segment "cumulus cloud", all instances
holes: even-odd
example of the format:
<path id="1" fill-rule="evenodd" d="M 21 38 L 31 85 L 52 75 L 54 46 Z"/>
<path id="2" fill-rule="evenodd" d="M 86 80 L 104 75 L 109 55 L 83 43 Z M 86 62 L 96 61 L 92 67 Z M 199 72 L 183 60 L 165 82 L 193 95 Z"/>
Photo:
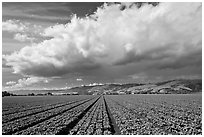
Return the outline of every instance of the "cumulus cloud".
<path id="1" fill-rule="evenodd" d="M 79 78 L 77 78 L 76 81 L 83 81 L 83 79 Z"/>
<path id="2" fill-rule="evenodd" d="M 155 6 L 144 4 L 139 8 L 136 5 L 128 6 L 125 9 L 121 10 L 121 4 L 117 4 L 105 5 L 97 9 L 97 11 L 93 14 L 84 18 L 73 17 L 70 22 L 64 25 L 60 24 L 47 28 L 44 31 L 43 36 L 48 36 L 53 38 L 34 45 L 22 48 L 21 50 L 10 55 L 3 56 L 8 66 L 12 66 L 14 73 L 19 73 L 25 75 L 42 76 L 47 77 L 63 75 L 69 73 L 93 69 L 104 66 L 117 66 L 140 63 L 141 66 L 152 61 L 156 64 L 162 67 L 168 67 L 168 64 L 164 63 L 169 61 L 172 65 L 185 58 L 200 52 L 202 48 L 202 14 L 201 3 L 160 3 L 159 5 Z M 180 67 L 185 67 L 189 63 L 185 63 Z M 199 62 L 202 58 L 198 58 Z M 165 64 L 164 66 L 161 63 Z"/>
<path id="3" fill-rule="evenodd" d="M 7 21 L 3 21 L 2 24 L 2 31 L 13 32 L 22 33 L 26 33 L 26 32 L 38 34 L 41 33 L 43 28 L 42 27 L 42 26 L 34 24 L 28 23 L 30 22 L 22 22 L 19 20 L 5 20 Z"/>
<path id="4" fill-rule="evenodd" d="M 30 37 L 29 38 L 26 34 L 22 34 L 19 33 L 15 34 L 14 39 L 20 41 L 20 42 L 31 41 L 31 42 L 35 39 Z"/>
<path id="5" fill-rule="evenodd" d="M 17 83 L 14 81 L 9 81 L 5 83 L 7 84 L 5 85 L 13 85 Z"/>
<path id="6" fill-rule="evenodd" d="M 32 42 L 37 39 L 34 38 L 36 37 L 37 38 L 42 37 L 41 32 L 42 34 L 42 26 L 33 24 L 26 22 L 22 22 L 19 20 L 7 20 L 2 22 L 2 30 L 5 31 L 14 33 L 14 39 L 21 42 L 29 41 Z"/>
<path id="7" fill-rule="evenodd" d="M 28 29 L 26 25 L 22 23 L 18 20 L 6 20 L 8 21 L 3 21 L 2 24 L 2 31 L 15 32 L 23 32 L 27 29 Z"/>
<path id="8" fill-rule="evenodd" d="M 18 82 L 8 82 L 10 83 L 6 85 L 12 85 L 8 88 L 16 89 L 14 88 L 22 88 L 38 83 L 43 82 L 44 83 L 48 83 L 51 79 L 46 78 L 42 77 L 30 77 L 26 78 L 23 78 L 18 80 Z"/>
<path id="9" fill-rule="evenodd" d="M 4 57 L 6 56 L 4 55 L 2 55 L 2 68 L 9 68 L 12 67 L 7 65 L 6 66 L 7 62 Z"/>
<path id="10" fill-rule="evenodd" d="M 85 86 L 94 86 L 101 85 L 105 85 L 101 83 L 91 83 L 88 85 Z"/>

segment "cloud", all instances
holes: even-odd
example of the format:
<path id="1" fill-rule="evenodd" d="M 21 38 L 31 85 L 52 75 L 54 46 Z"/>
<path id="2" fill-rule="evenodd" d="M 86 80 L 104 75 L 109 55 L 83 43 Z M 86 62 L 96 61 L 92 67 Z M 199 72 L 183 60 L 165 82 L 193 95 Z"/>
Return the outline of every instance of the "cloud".
<path id="1" fill-rule="evenodd" d="M 4 57 L 6 56 L 4 55 L 2 55 L 2 68 L 11 68 L 11 66 L 6 65 L 7 63 Z"/>
<path id="2" fill-rule="evenodd" d="M 29 41 L 32 43 L 33 43 L 33 41 L 38 39 L 42 39 L 42 35 L 41 35 L 43 28 L 42 30 L 42 26 L 33 24 L 26 22 L 22 22 L 19 20 L 7 20 L 2 22 L 2 28 L 3 32 L 6 31 L 6 32 L 10 32 L 14 33 L 14 36 L 13 36 L 15 40 L 22 42 Z"/>
<path id="3" fill-rule="evenodd" d="M 180 75 L 182 76 L 178 76 L 175 78 L 180 79 L 202 79 L 202 76 L 192 75 Z"/>
<path id="4" fill-rule="evenodd" d="M 32 33 L 39 34 L 43 30 L 42 26 L 34 24 L 32 24 L 28 22 L 22 22 L 19 20 L 5 20 L 7 21 L 3 21 L 2 24 L 2 31 L 12 32 L 23 33 Z"/>
<path id="5" fill-rule="evenodd" d="M 101 83 L 91 83 L 88 85 L 85 86 L 94 86 L 101 85 L 105 85 Z"/>
<path id="6" fill-rule="evenodd" d="M 191 53 L 184 55 L 183 56 L 178 58 L 178 57 L 167 58 L 162 60 L 159 61 L 161 61 L 160 63 L 156 62 L 156 63 L 151 65 L 155 68 L 163 69 L 167 69 L 171 68 L 172 69 L 176 69 L 192 66 L 197 67 L 201 67 L 202 63 L 202 50 L 198 51 L 197 51 L 193 53 Z"/>
<path id="7" fill-rule="evenodd" d="M 51 79 L 46 78 L 42 77 L 30 77 L 26 78 L 23 78 L 18 80 L 18 82 L 8 82 L 10 83 L 6 85 L 12 85 L 9 87 L 6 88 L 12 88 L 13 89 L 18 88 L 22 88 L 35 84 L 42 82 L 44 83 L 48 83 Z"/>
<path id="8" fill-rule="evenodd" d="M 132 79 L 140 79 L 144 80 L 148 78 L 148 76 L 143 72 L 142 72 L 138 74 L 134 74 L 130 76 Z"/>
<path id="9" fill-rule="evenodd" d="M 28 29 L 25 24 L 22 23 L 18 20 L 6 20 L 8 21 L 3 21 L 2 24 L 2 31 L 15 32 L 23 32 L 27 29 Z"/>
<path id="10" fill-rule="evenodd" d="M 154 64 L 156 64 L 161 67 L 167 67 L 171 63 L 170 67 L 174 66 L 181 61 L 191 57 L 195 53 L 203 54 L 200 52 L 202 48 L 202 16 L 201 3 L 160 3 L 159 5 L 155 6 L 144 4 L 139 8 L 135 5 L 129 6 L 122 10 L 120 8 L 121 4 L 112 4 L 101 7 L 93 14 L 84 18 L 80 18 L 73 16 L 70 23 L 64 24 L 59 24 L 45 29 L 42 35 L 53 38 L 31 46 L 24 47 L 19 51 L 3 57 L 6 61 L 6 65 L 12 66 L 14 73 L 19 73 L 25 75 L 29 75 L 41 77 L 45 77 L 60 76 L 68 73 L 90 71 L 99 68 L 113 66 L 117 67 L 130 65 L 128 64 L 139 64 L 146 67 L 148 63 L 157 68 Z M 189 63 L 188 60 L 179 67 L 185 67 L 193 64 L 193 62 Z"/>
<path id="11" fill-rule="evenodd" d="M 35 39 L 30 37 L 29 38 L 26 34 L 22 34 L 19 33 L 15 34 L 14 39 L 20 41 L 20 42 L 31 41 L 31 42 Z"/>
<path id="12" fill-rule="evenodd" d="M 76 81 L 83 81 L 83 79 L 79 78 L 77 78 Z"/>
<path id="13" fill-rule="evenodd" d="M 9 81 L 5 83 L 7 84 L 5 85 L 13 85 L 17 83 L 14 81 Z"/>

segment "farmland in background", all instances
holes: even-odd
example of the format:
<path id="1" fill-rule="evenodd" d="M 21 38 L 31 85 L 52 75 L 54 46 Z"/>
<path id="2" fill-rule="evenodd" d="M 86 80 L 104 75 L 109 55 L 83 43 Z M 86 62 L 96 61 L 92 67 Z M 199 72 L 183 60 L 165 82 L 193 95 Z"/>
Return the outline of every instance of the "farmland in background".
<path id="1" fill-rule="evenodd" d="M 2 134 L 17 135 L 55 135 L 53 134 L 60 135 L 103 135 L 120 134 L 127 135 L 136 134 L 143 135 L 174 134 L 178 135 L 182 134 L 187 135 L 197 134 L 202 134 L 202 98 L 201 94 L 174 94 L 169 95 L 163 94 L 161 95 L 90 95 L 56 96 L 15 96 L 2 98 Z"/>

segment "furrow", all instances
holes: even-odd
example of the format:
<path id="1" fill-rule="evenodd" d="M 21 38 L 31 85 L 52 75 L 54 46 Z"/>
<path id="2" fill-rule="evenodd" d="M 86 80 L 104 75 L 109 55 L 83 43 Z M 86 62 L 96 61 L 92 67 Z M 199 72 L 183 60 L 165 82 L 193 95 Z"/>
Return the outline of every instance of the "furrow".
<path id="1" fill-rule="evenodd" d="M 55 109 L 61 107 L 62 107 L 75 103 L 82 101 L 83 100 L 78 100 L 80 101 L 67 102 L 69 103 L 58 105 L 59 106 L 54 106 L 50 108 L 42 110 L 40 110 L 36 112 L 28 114 L 22 115 L 21 117 L 21 115 L 10 119 L 8 120 L 2 120 L 2 123 L 6 123 L 9 122 L 22 118 L 29 116 L 36 115 L 36 114 L 45 112 L 49 110 Z"/>
<path id="2" fill-rule="evenodd" d="M 93 105 L 94 107 L 94 105 L 100 98 L 100 97 L 94 102 L 80 114 L 76 119 L 69 123 L 66 127 L 59 131 L 56 135 L 68 135 L 70 130 L 76 126 L 79 121 L 83 118 L 83 115 L 84 117 L 86 113 L 90 110 Z"/>
<path id="3" fill-rule="evenodd" d="M 81 103 L 77 105 L 73 106 L 68 109 L 66 109 L 60 112 L 49 116 L 45 118 L 43 118 L 39 120 L 37 120 L 31 123 L 24 126 L 19 127 L 8 132 L 2 133 L 4 135 L 10 135 L 15 133 L 15 132 L 27 129 L 29 127 L 31 127 L 37 124 L 41 123 L 54 117 L 58 115 L 60 115 L 70 110 L 71 109 L 72 109 L 80 105 L 93 99 L 92 97 L 91 99 L 89 99 L 85 101 L 84 101 Z"/>
<path id="4" fill-rule="evenodd" d="M 104 99 L 106 110 L 108 113 L 109 120 L 112 132 L 111 130 L 111 132 L 116 135 L 120 135 L 121 134 L 119 128 L 116 123 L 114 118 L 113 117 L 109 108 L 106 101 L 106 100 L 105 96 Z"/>

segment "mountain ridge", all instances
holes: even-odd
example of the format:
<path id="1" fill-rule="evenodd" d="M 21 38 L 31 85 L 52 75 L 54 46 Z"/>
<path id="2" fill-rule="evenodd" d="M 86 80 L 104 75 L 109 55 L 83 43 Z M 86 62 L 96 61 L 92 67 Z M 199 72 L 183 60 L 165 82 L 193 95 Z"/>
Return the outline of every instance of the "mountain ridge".
<path id="1" fill-rule="evenodd" d="M 110 94 L 108 95 L 123 94 L 190 94 L 200 92 L 202 91 L 202 79 L 195 79 L 191 80 L 187 79 L 178 79 L 174 80 L 171 80 L 159 82 L 142 84 L 143 83 L 129 83 L 123 84 L 111 83 L 107 84 L 91 85 L 85 85 L 68 89 L 45 90 L 23 90 L 7 91 L 10 93 L 17 94 L 17 95 L 21 94 L 25 95 L 26 94 L 34 93 L 35 95 L 39 95 L 43 94 L 50 93 L 57 95 L 68 95 L 72 94 L 87 95 Z"/>

